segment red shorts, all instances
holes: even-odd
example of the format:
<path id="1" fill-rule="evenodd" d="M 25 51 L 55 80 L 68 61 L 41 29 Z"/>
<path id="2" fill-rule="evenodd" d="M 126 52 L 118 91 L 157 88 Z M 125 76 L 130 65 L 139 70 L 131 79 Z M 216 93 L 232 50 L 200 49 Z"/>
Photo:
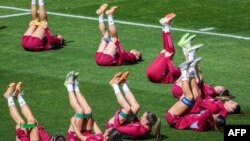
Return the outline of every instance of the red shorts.
<path id="1" fill-rule="evenodd" d="M 22 46 L 25 50 L 32 51 L 38 51 L 45 50 L 44 43 L 43 45 L 43 40 L 37 37 L 29 36 L 23 36 L 22 39 Z"/>
<path id="2" fill-rule="evenodd" d="M 112 66 L 116 65 L 117 59 L 113 56 L 106 54 L 105 54 L 101 52 L 96 52 L 96 57 L 95 55 L 96 62 L 98 65 L 103 66 Z"/>
<path id="3" fill-rule="evenodd" d="M 16 135 L 20 141 L 30 141 L 30 139 L 26 133 L 20 128 L 16 129 Z"/>

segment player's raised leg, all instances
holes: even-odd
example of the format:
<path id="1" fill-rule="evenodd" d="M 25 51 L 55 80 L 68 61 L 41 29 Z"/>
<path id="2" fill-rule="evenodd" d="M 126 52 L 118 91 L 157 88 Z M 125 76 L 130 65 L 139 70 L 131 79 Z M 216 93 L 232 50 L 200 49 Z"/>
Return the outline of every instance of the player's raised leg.
<path id="1" fill-rule="evenodd" d="M 39 134 L 38 129 L 35 125 L 36 125 L 36 121 L 29 107 L 23 97 L 21 91 L 18 90 L 21 90 L 22 88 L 22 82 L 19 82 L 16 87 L 19 92 L 16 96 L 20 107 L 21 109 L 22 115 L 26 118 L 27 122 L 27 124 L 33 125 L 35 126 L 31 128 L 30 127 L 29 132 L 30 136 L 30 140 L 39 141 Z"/>
<path id="2" fill-rule="evenodd" d="M 127 101 L 130 105 L 130 108 L 133 114 L 136 115 L 137 115 L 138 111 L 139 113 L 140 107 L 140 106 L 133 94 L 129 88 L 126 82 L 126 81 L 128 77 L 129 73 L 128 71 L 124 73 L 123 73 L 120 79 L 119 78 L 119 82 L 121 86 L 124 93 L 124 95 Z"/>
<path id="3" fill-rule="evenodd" d="M 78 130 L 82 131 L 82 125 L 81 127 L 83 120 L 83 110 L 79 104 L 76 97 L 74 90 L 74 71 L 72 71 L 68 73 L 66 77 L 66 80 L 64 84 L 67 89 L 68 92 L 69 102 L 71 106 L 75 113 L 76 120 L 75 120 Z M 73 131 L 71 127 L 68 129 L 71 131 Z"/>
<path id="4" fill-rule="evenodd" d="M 41 39 L 43 39 L 45 35 L 45 30 L 43 29 L 46 29 L 48 27 L 47 16 L 44 4 L 44 0 L 39 0 L 39 12 L 41 23 L 37 28 L 35 32 L 32 34 L 32 36 L 37 37 Z"/>
<path id="5" fill-rule="evenodd" d="M 109 34 L 106 30 L 106 28 L 104 22 L 104 15 L 105 11 L 108 6 L 108 4 L 105 4 L 101 5 L 99 9 L 96 12 L 98 16 L 99 30 L 102 36 L 101 42 L 97 51 L 98 52 L 103 52 L 107 45 L 110 40 L 109 35 Z"/>
<path id="6" fill-rule="evenodd" d="M 116 54 L 117 50 L 117 46 L 115 44 L 118 39 L 117 34 L 117 32 L 115 24 L 113 17 L 113 15 L 117 8 L 117 6 L 113 6 L 112 8 L 111 6 L 111 9 L 106 11 L 106 16 L 107 14 L 108 18 L 109 31 L 111 39 L 111 43 L 110 41 L 107 46 L 103 52 L 103 53 L 108 54 L 114 56 Z"/>

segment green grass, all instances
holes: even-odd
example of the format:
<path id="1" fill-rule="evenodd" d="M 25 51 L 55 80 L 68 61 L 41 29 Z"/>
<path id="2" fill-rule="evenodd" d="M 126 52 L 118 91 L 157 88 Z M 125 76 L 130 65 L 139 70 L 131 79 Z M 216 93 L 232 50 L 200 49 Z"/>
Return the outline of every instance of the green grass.
<path id="1" fill-rule="evenodd" d="M 25 98 L 37 120 L 41 123 L 50 134 L 58 133 L 65 134 L 70 122 L 70 118 L 73 114 L 68 101 L 67 92 L 63 84 L 66 74 L 71 70 L 80 71 L 80 87 L 93 110 L 95 119 L 103 131 L 106 122 L 114 113 L 115 110 L 119 107 L 115 99 L 112 88 L 107 84 L 115 72 L 129 70 L 131 73 L 128 84 L 142 107 L 139 116 L 145 111 L 154 111 L 162 120 L 162 132 L 163 140 L 175 141 L 194 140 L 201 140 L 206 141 L 210 140 L 219 141 L 223 140 L 223 134 L 211 131 L 206 132 L 180 131 L 169 127 L 164 118 L 165 112 L 175 101 L 170 92 L 170 85 L 158 84 L 154 84 L 148 81 L 145 74 L 146 69 L 149 64 L 156 56 L 162 48 L 161 31 L 162 30 L 158 29 L 117 24 L 120 39 L 125 49 L 129 50 L 135 48 L 143 52 L 144 61 L 138 64 L 129 66 L 109 67 L 100 67 L 95 64 L 94 55 L 99 43 L 101 37 L 99 34 L 97 21 L 93 21 L 49 15 L 49 24 L 53 33 L 61 33 L 69 42 L 65 48 L 58 50 L 53 50 L 46 52 L 28 52 L 23 50 L 20 45 L 20 40 L 30 19 L 30 15 L 0 19 L 0 60 L 1 64 L 0 69 L 1 78 L 0 85 L 0 92 L 4 93 L 7 86 L 10 82 L 24 81 Z M 168 12 L 175 12 L 177 16 L 173 23 L 173 27 L 198 30 L 197 29 L 208 27 L 215 27 L 215 32 L 245 36 L 250 36 L 249 24 L 250 11 L 247 7 L 250 3 L 248 0 L 237 1 L 227 0 L 218 1 L 212 0 L 206 2 L 195 0 L 188 1 L 178 0 L 173 1 L 169 0 L 109 0 L 109 4 L 118 6 L 119 8 L 114 19 L 120 20 L 150 24 L 159 25 L 158 20 Z M 197 39 L 193 42 L 202 43 L 206 46 L 196 54 L 204 58 L 200 64 L 205 80 L 210 84 L 222 85 L 228 88 L 233 95 L 237 96 L 237 101 L 241 104 L 243 111 L 247 114 L 244 116 L 228 116 L 227 124 L 250 124 L 250 118 L 249 114 L 250 110 L 249 98 L 250 68 L 249 62 L 250 58 L 250 41 L 216 36 L 198 34 Z M 101 0 L 75 0 L 70 2 L 66 0 L 54 0 L 52 1 L 46 1 L 46 7 L 49 11 L 54 12 L 96 17 L 95 12 L 100 4 L 107 1 Z M 15 139 L 15 124 L 10 118 L 6 100 L 0 97 L 1 108 L 0 109 L 0 141 L 11 141 Z M 180 48 L 176 45 L 180 38 L 185 33 L 176 31 L 172 31 L 172 36 L 177 50 L 174 58 L 174 62 L 177 66 L 182 62 L 183 58 Z M 16 0 L 2 2 L 1 0 L 0 5 L 24 8 L 29 9 L 30 0 L 26 0 L 20 2 Z M 16 14 L 18 11 L 0 9 L 0 15 Z"/>

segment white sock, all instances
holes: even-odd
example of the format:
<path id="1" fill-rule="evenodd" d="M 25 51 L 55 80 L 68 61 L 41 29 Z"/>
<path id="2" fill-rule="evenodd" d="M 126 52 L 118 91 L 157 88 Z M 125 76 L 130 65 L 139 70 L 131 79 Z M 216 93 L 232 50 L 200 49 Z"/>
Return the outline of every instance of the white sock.
<path id="1" fill-rule="evenodd" d="M 15 104 L 12 96 L 10 96 L 7 98 L 8 104 L 8 106 L 16 105 Z"/>
<path id="2" fill-rule="evenodd" d="M 108 24 L 110 25 L 114 25 L 114 22 L 113 17 L 114 16 L 110 15 L 108 17 Z"/>
<path id="3" fill-rule="evenodd" d="M 76 93 L 80 91 L 79 87 L 77 86 L 79 85 L 75 85 L 74 90 Z"/>
<path id="4" fill-rule="evenodd" d="M 115 94 L 120 93 L 120 90 L 118 84 L 112 84 L 112 86 L 114 90 Z"/>
<path id="5" fill-rule="evenodd" d="M 32 0 L 31 3 L 31 4 L 36 5 L 36 0 Z"/>
<path id="6" fill-rule="evenodd" d="M 192 51 L 188 53 L 188 60 L 193 60 L 195 57 L 195 51 Z"/>
<path id="7" fill-rule="evenodd" d="M 181 79 L 184 80 L 188 80 L 187 74 L 187 70 L 181 70 Z"/>
<path id="8" fill-rule="evenodd" d="M 123 83 L 122 86 L 123 91 L 126 92 L 124 91 L 129 91 L 130 90 L 127 84 L 125 83 Z"/>
<path id="9" fill-rule="evenodd" d="M 100 14 L 98 19 L 100 23 L 104 22 L 104 20 L 103 15 L 105 14 L 101 14 L 101 16 Z"/>
<path id="10" fill-rule="evenodd" d="M 20 106 L 21 107 L 26 104 L 26 103 L 21 94 L 19 94 L 17 98 Z"/>
<path id="11" fill-rule="evenodd" d="M 196 74 L 196 72 L 195 67 L 190 67 L 189 70 L 189 78 L 194 78 Z"/>
<path id="12" fill-rule="evenodd" d="M 162 31 L 166 32 L 164 33 L 170 32 L 170 28 L 169 25 L 165 25 L 162 27 Z"/>
<path id="13" fill-rule="evenodd" d="M 71 84 L 67 84 L 67 88 L 68 92 L 70 92 L 74 90 L 73 85 Z"/>
<path id="14" fill-rule="evenodd" d="M 39 5 L 44 5 L 44 1 L 43 0 L 39 0 Z"/>

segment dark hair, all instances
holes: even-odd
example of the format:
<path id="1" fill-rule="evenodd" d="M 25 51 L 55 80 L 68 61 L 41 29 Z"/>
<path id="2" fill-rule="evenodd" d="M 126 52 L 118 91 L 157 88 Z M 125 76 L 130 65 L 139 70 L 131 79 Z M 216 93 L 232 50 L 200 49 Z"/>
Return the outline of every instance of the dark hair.
<path id="1" fill-rule="evenodd" d="M 224 131 L 224 127 L 226 122 L 225 118 L 220 115 L 215 119 L 215 126 L 216 130 L 221 131 L 219 132 Z"/>
<path id="2" fill-rule="evenodd" d="M 237 104 L 237 105 L 234 110 L 235 111 L 230 112 L 230 114 L 237 114 L 241 113 L 241 108 L 239 104 Z"/>
<path id="3" fill-rule="evenodd" d="M 143 61 L 142 54 L 140 51 L 140 55 L 138 60 L 136 61 Z"/>
<path id="4" fill-rule="evenodd" d="M 146 117 L 149 122 L 148 124 L 150 127 L 155 124 L 158 118 L 157 117 L 154 113 L 150 112 L 147 112 L 147 117 Z"/>
<path id="5" fill-rule="evenodd" d="M 109 140 L 112 141 L 122 141 L 122 133 L 117 130 L 118 129 L 113 128 L 109 133 Z"/>
<path id="6" fill-rule="evenodd" d="M 65 136 L 59 135 L 54 135 L 53 137 L 52 135 L 51 141 L 65 141 L 67 140 L 63 137 Z"/>

